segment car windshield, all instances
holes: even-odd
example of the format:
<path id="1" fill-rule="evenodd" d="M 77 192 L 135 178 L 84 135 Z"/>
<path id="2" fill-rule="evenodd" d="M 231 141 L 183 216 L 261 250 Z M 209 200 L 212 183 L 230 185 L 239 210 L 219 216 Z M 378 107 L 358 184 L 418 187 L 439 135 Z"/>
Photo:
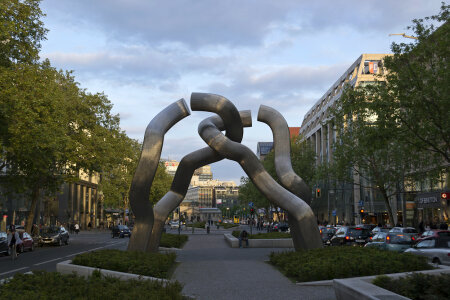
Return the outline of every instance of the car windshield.
<path id="1" fill-rule="evenodd" d="M 8 235 L 4 232 L 0 232 L 0 238 L 6 238 L 7 236 Z"/>
<path id="2" fill-rule="evenodd" d="M 43 228 L 39 231 L 43 234 L 57 234 L 59 232 L 59 228 L 55 227 L 50 227 L 46 228 Z"/>
<path id="3" fill-rule="evenodd" d="M 129 228 L 125 225 L 118 225 L 118 228 L 121 230 L 127 229 Z"/>
<path id="4" fill-rule="evenodd" d="M 389 243 L 394 244 L 411 244 L 413 241 L 412 237 L 408 235 L 398 234 L 390 234 L 389 236 L 388 234 Z"/>
<path id="5" fill-rule="evenodd" d="M 411 228 L 407 228 L 402 230 L 404 231 L 402 232 L 407 233 L 418 233 L 415 229 Z"/>

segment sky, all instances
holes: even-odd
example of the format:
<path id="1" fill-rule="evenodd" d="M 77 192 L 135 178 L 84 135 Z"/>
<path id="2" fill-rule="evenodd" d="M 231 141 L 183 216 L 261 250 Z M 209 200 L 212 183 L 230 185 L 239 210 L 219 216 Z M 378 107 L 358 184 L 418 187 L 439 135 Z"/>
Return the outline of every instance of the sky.
<path id="1" fill-rule="evenodd" d="M 142 142 L 145 129 L 154 116 L 170 104 L 182 98 L 189 104 L 191 92 L 212 93 L 222 95 L 234 103 L 238 110 L 252 110 L 253 127 L 245 129 L 242 143 L 255 152 L 258 141 L 272 141 L 272 132 L 267 125 L 256 120 L 259 106 L 267 105 L 279 111 L 291 127 L 299 127 L 305 114 L 313 105 L 362 53 L 389 53 L 392 42 L 410 42 L 401 36 L 389 36 L 389 34 L 406 32 L 411 20 L 437 14 L 441 4 L 441 0 L 381 0 L 377 1 L 349 0 L 323 0 L 319 1 L 301 0 L 225 0 L 221 1 L 193 0 L 43 0 L 40 7 L 47 16 L 42 20 L 48 30 L 47 40 L 42 43 L 41 58 L 48 58 L 56 68 L 72 71 L 80 87 L 92 93 L 103 92 L 113 104 L 113 113 L 120 115 L 122 128 L 129 136 Z M 195 111 L 171 128 L 165 136 L 161 158 L 179 160 L 191 152 L 206 146 L 197 131 L 198 124 L 212 113 Z M 224 160 L 212 165 L 214 179 L 239 181 L 245 174 L 236 162 Z"/>

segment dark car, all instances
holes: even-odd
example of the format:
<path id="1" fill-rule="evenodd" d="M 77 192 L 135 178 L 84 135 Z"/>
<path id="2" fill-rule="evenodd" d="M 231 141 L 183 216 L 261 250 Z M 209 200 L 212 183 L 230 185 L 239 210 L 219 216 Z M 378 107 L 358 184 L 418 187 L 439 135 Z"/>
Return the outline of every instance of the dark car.
<path id="1" fill-rule="evenodd" d="M 51 244 L 55 245 L 62 246 L 63 243 L 67 245 L 68 245 L 69 241 L 69 234 L 67 230 L 63 227 L 57 226 L 51 226 L 49 227 L 45 227 L 40 230 L 39 241 L 39 246 L 42 246 L 41 247 L 46 244 Z"/>
<path id="2" fill-rule="evenodd" d="M 367 243 L 370 239 L 371 234 L 371 230 L 360 227 L 353 227 L 343 226 L 336 231 L 335 235 L 331 238 L 330 243 L 332 246 L 347 245 L 358 246 L 362 246 Z"/>
<path id="3" fill-rule="evenodd" d="M 337 231 L 336 228 L 332 227 L 325 227 L 321 229 L 320 228 L 320 233 L 322 240 L 325 246 L 326 245 L 330 245 L 331 241 L 331 239 Z"/>
<path id="4" fill-rule="evenodd" d="M 126 236 L 131 237 L 131 232 L 127 226 L 125 225 L 116 225 L 118 226 L 114 226 L 112 230 L 112 238 L 119 237 L 119 238 L 123 238 Z"/>
<path id="5" fill-rule="evenodd" d="M 0 232 L 0 253 L 7 254 L 8 252 L 8 247 L 7 236 L 6 232 Z"/>
<path id="6" fill-rule="evenodd" d="M 286 223 L 274 223 L 272 227 L 272 231 L 277 231 L 284 232 L 288 231 L 289 227 L 290 226 Z"/>

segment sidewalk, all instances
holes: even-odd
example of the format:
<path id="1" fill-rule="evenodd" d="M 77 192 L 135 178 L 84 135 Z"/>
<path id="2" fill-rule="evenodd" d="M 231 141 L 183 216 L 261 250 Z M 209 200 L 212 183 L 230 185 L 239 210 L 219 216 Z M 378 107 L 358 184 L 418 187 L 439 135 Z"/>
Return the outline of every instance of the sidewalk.
<path id="1" fill-rule="evenodd" d="M 181 263 L 177 268 L 172 278 L 184 284 L 183 294 L 200 299 L 212 299 L 216 300 L 225 299 L 335 299 L 334 288 L 324 286 L 316 287 L 296 285 L 285 277 L 281 273 L 266 262 L 271 251 L 286 251 L 286 249 L 256 248 L 230 248 L 224 240 L 223 235 L 209 234 L 197 234 L 193 235 L 189 234 L 189 240 L 182 250 L 177 252 L 178 259 Z"/>

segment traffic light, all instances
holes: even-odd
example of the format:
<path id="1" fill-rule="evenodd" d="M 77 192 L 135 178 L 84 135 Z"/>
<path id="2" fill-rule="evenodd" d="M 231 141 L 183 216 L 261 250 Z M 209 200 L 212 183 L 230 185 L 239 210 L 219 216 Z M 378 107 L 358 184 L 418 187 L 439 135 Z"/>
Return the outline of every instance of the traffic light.
<path id="1" fill-rule="evenodd" d="M 360 209 L 360 213 L 363 214 L 364 214 L 364 209 Z"/>
<path id="2" fill-rule="evenodd" d="M 252 207 L 250 210 L 251 215 L 255 214 L 254 213 L 254 209 Z"/>
<path id="3" fill-rule="evenodd" d="M 441 199 L 450 199 L 450 192 L 442 192 L 441 195 Z"/>
<path id="4" fill-rule="evenodd" d="M 316 198 L 320 198 L 320 194 L 321 192 L 320 188 L 316 188 Z"/>

